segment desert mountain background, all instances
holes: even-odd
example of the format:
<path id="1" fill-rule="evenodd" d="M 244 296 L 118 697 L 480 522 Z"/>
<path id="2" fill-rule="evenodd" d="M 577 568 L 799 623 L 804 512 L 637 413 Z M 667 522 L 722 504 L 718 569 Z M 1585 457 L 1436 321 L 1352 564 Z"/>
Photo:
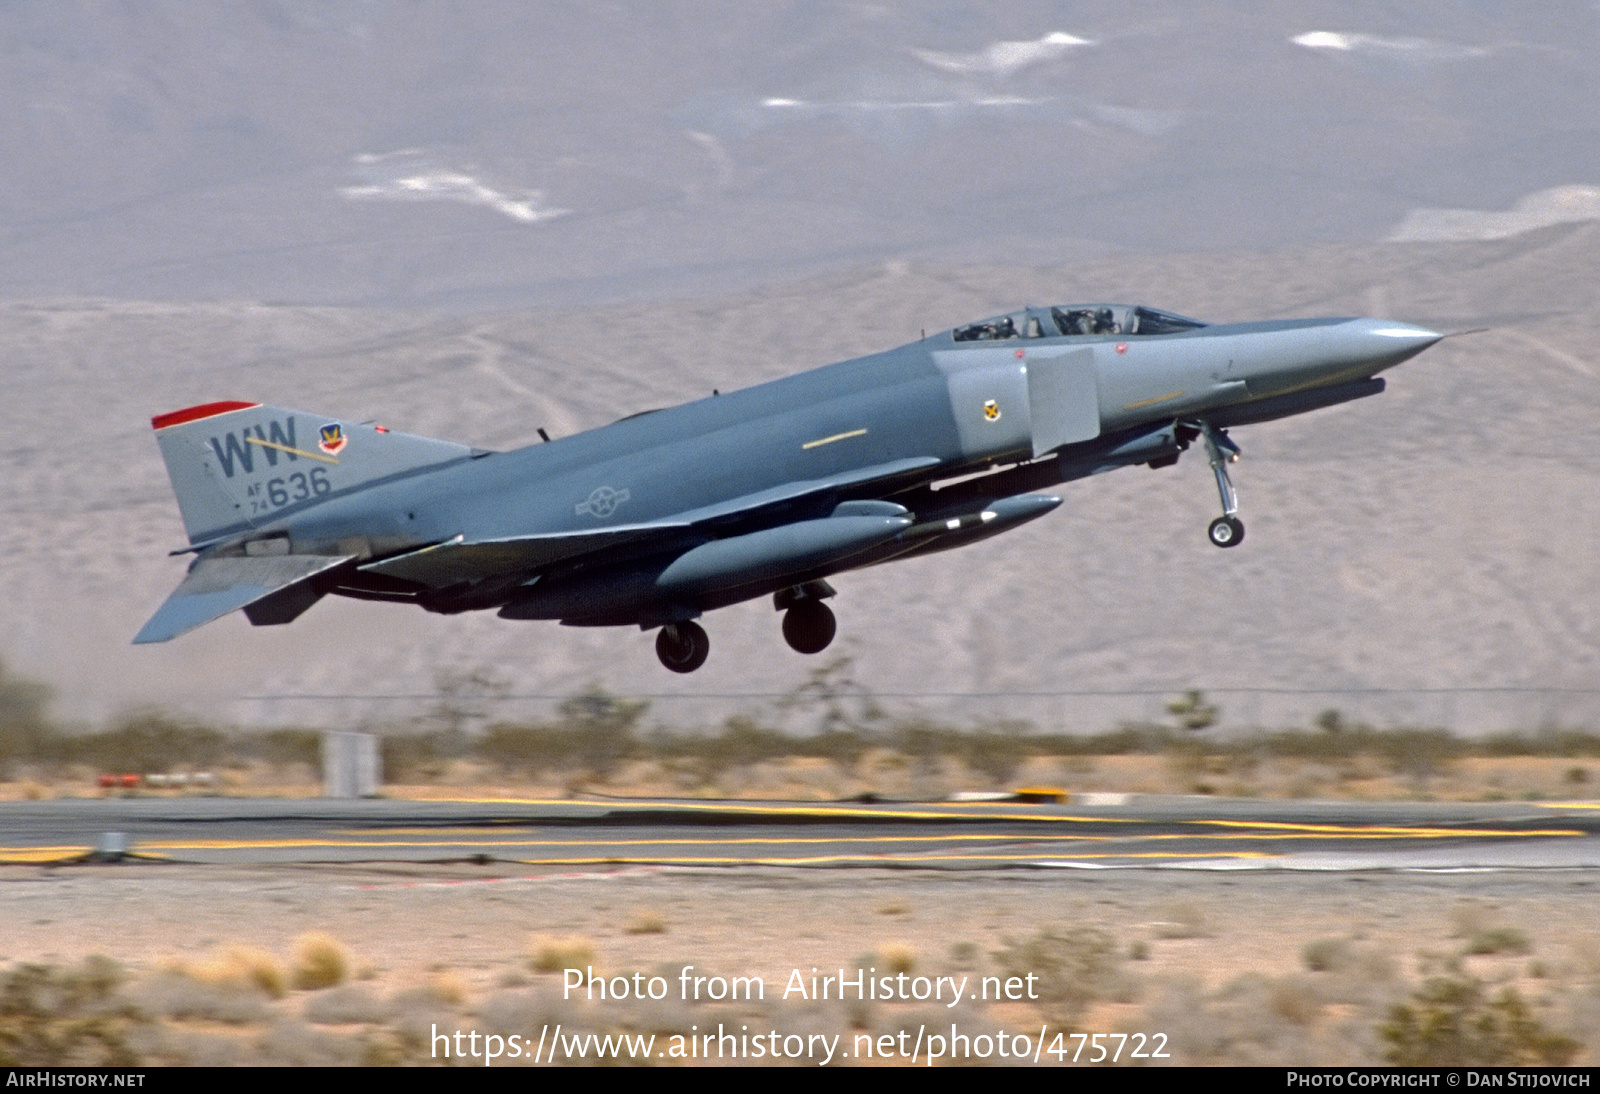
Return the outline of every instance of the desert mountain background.
<path id="1" fill-rule="evenodd" d="M 1492 729 L 1600 723 L 1596 373 L 1600 192 L 1600 8 L 1577 3 L 1501 9 L 1451 4 L 934 4 L 262 3 L 196 8 L 175 3 L 11 5 L 0 11 L 0 360 L 11 443 L 0 455 L 0 659 L 57 687 L 63 712 L 94 719 L 142 702 L 249 723 L 405 717 L 421 700 L 299 697 L 428 695 L 442 674 L 489 674 L 532 711 L 591 683 L 652 699 L 657 717 L 681 722 L 791 691 L 821 662 L 788 651 L 768 602 L 713 613 L 711 662 L 687 679 L 660 669 L 648 637 L 326 599 L 290 628 L 252 629 L 237 615 L 161 647 L 127 643 L 182 575 L 182 530 L 147 419 L 209 399 L 248 398 L 501 449 L 849 357 L 1026 303 L 1136 301 L 1211 320 L 1365 313 L 1461 332 L 1393 373 L 1382 397 L 1236 433 L 1246 543 L 1223 553 L 1204 541 L 1217 501 L 1203 456 L 1066 485 L 1057 513 L 986 545 L 837 578 L 841 644 L 858 682 L 909 707 L 1094 730 L 1160 710 L 1163 696 L 1194 686 L 1214 692 L 1230 724 L 1301 720 L 1331 705 L 1357 717 Z"/>

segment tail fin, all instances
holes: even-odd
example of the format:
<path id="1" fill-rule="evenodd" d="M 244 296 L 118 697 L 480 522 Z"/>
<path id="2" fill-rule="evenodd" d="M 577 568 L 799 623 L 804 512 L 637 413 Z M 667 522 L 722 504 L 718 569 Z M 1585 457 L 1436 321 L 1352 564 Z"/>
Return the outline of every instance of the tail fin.
<path id="1" fill-rule="evenodd" d="M 200 405 L 157 416 L 152 421 L 191 545 L 240 533 L 333 495 L 381 478 L 483 454 L 464 445 L 390 432 L 381 426 L 348 423 L 332 417 L 248 402 L 228 401 Z"/>

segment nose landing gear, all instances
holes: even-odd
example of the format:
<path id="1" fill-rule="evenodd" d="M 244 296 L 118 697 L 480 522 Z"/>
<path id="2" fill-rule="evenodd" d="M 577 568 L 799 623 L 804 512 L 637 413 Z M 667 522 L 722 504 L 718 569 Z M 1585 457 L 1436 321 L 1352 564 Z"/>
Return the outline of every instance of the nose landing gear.
<path id="1" fill-rule="evenodd" d="M 1208 529 L 1208 537 L 1216 547 L 1225 548 L 1236 546 L 1244 537 L 1244 525 L 1237 517 L 1225 516 L 1212 521 Z"/>
<path id="2" fill-rule="evenodd" d="M 1231 548 L 1242 542 L 1245 532 L 1244 524 L 1237 516 L 1238 509 L 1237 498 L 1226 465 L 1239 459 L 1240 450 L 1223 429 L 1219 430 L 1207 423 L 1200 423 L 1199 428 L 1216 481 L 1224 515 L 1209 524 L 1208 537 L 1212 544 L 1220 548 Z"/>

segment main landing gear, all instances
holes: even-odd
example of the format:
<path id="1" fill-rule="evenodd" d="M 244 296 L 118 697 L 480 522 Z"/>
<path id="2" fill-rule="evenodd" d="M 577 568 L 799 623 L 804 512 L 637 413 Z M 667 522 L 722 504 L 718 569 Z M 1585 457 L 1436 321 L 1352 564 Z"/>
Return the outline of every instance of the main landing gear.
<path id="1" fill-rule="evenodd" d="M 1219 430 L 1206 423 L 1201 423 L 1199 428 L 1216 481 L 1224 514 L 1209 524 L 1208 537 L 1212 544 L 1220 548 L 1231 548 L 1242 542 L 1245 532 L 1244 524 L 1237 516 L 1237 499 L 1227 468 L 1228 463 L 1237 461 L 1241 452 L 1224 430 Z"/>
<path id="2" fill-rule="evenodd" d="M 826 581 L 818 580 L 781 590 L 774 595 L 775 608 L 783 612 L 782 633 L 791 648 L 803 654 L 816 654 L 827 648 L 836 636 L 837 622 L 834 614 L 822 600 L 836 593 Z M 656 652 L 664 667 L 678 673 L 690 673 L 701 667 L 708 658 L 710 643 L 706 632 L 697 622 L 686 620 L 662 626 L 657 635 Z"/>
<path id="3" fill-rule="evenodd" d="M 837 633 L 837 623 L 834 614 L 822 601 L 836 593 L 826 581 L 817 580 L 777 592 L 774 596 L 774 609 L 785 612 L 782 629 L 785 640 L 796 651 L 803 654 L 816 654 L 827 648 Z"/>
<path id="4" fill-rule="evenodd" d="M 682 673 L 690 673 L 702 666 L 709 655 L 709 637 L 701 626 L 691 620 L 664 625 L 658 634 L 656 645 L 656 652 L 662 664 L 671 671 Z"/>
<path id="5" fill-rule="evenodd" d="M 837 627 L 835 615 L 823 602 L 814 600 L 801 600 L 785 612 L 782 627 L 784 638 L 793 650 L 803 654 L 817 654 L 826 648 L 836 635 Z"/>

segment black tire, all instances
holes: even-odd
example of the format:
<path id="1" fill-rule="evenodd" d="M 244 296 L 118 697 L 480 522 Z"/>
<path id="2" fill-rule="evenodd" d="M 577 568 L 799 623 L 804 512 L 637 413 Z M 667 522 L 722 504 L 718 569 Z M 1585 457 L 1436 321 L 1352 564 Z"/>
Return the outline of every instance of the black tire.
<path id="1" fill-rule="evenodd" d="M 1220 548 L 1230 548 L 1238 545 L 1243 540 L 1245 532 L 1243 523 L 1235 517 L 1225 516 L 1213 520 L 1208 530 L 1208 536 L 1212 544 Z"/>
<path id="2" fill-rule="evenodd" d="M 674 672 L 683 673 L 693 672 L 704 664 L 709 654 L 709 639 L 703 628 L 692 620 L 679 623 L 666 625 L 659 631 L 656 643 L 656 652 L 663 666 Z"/>
<path id="3" fill-rule="evenodd" d="M 837 625 L 835 615 L 822 601 L 806 599 L 799 601 L 786 611 L 782 625 L 784 638 L 791 648 L 802 654 L 816 654 L 826 649 L 836 635 Z"/>

